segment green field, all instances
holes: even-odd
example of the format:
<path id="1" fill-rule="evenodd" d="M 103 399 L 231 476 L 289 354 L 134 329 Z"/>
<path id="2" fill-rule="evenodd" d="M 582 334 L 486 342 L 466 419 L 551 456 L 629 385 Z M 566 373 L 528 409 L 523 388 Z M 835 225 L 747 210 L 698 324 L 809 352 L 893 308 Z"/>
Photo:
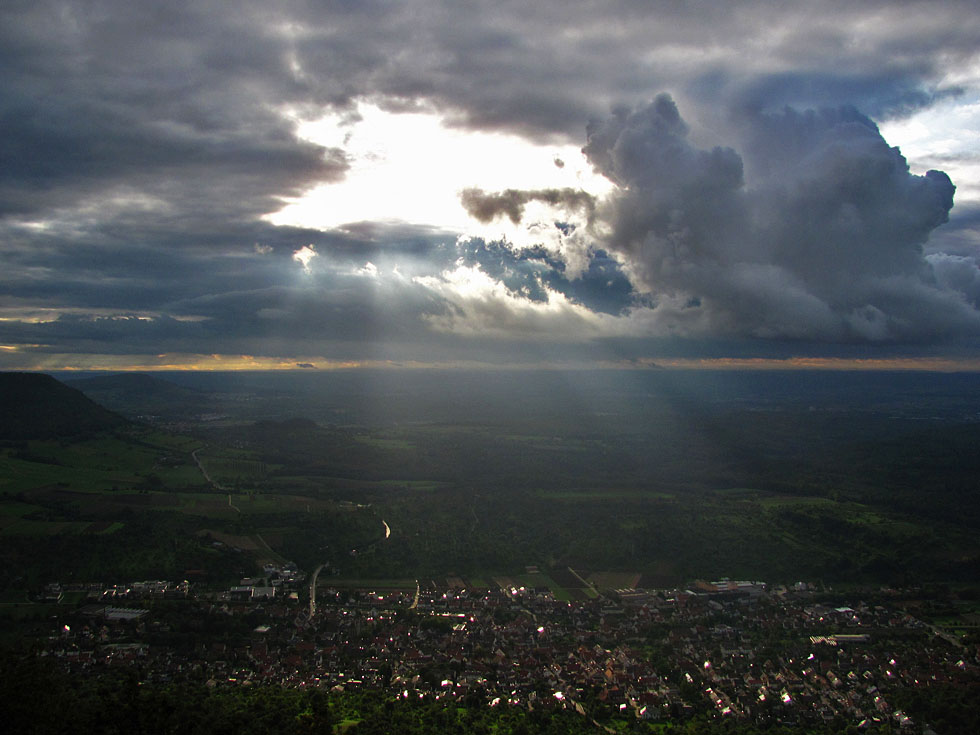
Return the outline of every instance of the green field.
<path id="1" fill-rule="evenodd" d="M 690 435 L 623 433 L 613 440 L 595 430 L 556 424 L 526 431 L 480 423 L 326 427 L 307 421 L 207 424 L 198 437 L 173 436 L 159 430 L 126 428 L 113 435 L 74 441 L 9 442 L 0 446 L 0 531 L 15 563 L 35 577 L 66 564 L 81 569 L 143 569 L 157 577 L 203 568 L 224 579 L 252 572 L 262 558 L 290 559 L 306 570 L 328 561 L 347 580 L 461 579 L 478 589 L 505 578 L 519 585 L 550 588 L 558 599 L 575 599 L 636 585 L 639 577 L 665 585 L 698 578 L 898 580 L 939 571 L 953 580 L 975 578 L 980 550 L 969 502 L 952 507 L 926 498 L 955 492 L 969 500 L 975 477 L 942 460 L 947 443 L 936 443 L 913 479 L 905 480 L 910 449 L 846 444 L 802 462 L 793 455 L 807 433 L 791 427 L 789 437 L 774 436 L 766 421 L 746 429 L 741 418 L 700 444 Z M 214 547 L 198 534 L 203 530 L 238 538 L 262 538 L 268 543 Z M 717 436 L 765 445 L 765 456 L 729 448 L 717 456 Z M 592 571 L 587 583 L 565 576 L 568 567 Z M 195 453 L 221 489 L 208 486 L 191 453 Z M 390 525 L 392 537 L 382 543 L 382 519 Z M 964 443 L 973 436 L 964 431 L 949 440 Z M 527 574 L 529 559 L 542 573 Z"/>
<path id="2" fill-rule="evenodd" d="M 246 481 L 254 481 L 264 478 L 268 475 L 270 468 L 265 462 L 239 457 L 230 457 L 222 455 L 216 455 L 199 452 L 198 457 L 204 467 L 212 478 L 222 484 L 226 483 Z"/>
<path id="3" fill-rule="evenodd" d="M 61 534 L 76 534 L 85 532 L 91 524 L 87 521 L 48 521 L 20 520 L 13 524 L 4 527 L 0 535 L 7 536 L 31 536 L 40 537 Z"/>
<path id="4" fill-rule="evenodd" d="M 397 439 L 393 438 L 377 437 L 366 435 L 357 435 L 355 438 L 358 442 L 378 449 L 389 450 L 409 451 L 415 449 L 415 444 L 405 439 Z"/>
<path id="5" fill-rule="evenodd" d="M 571 501 L 594 500 L 640 499 L 645 500 L 672 500 L 676 496 L 672 493 L 658 492 L 641 489 L 596 489 L 590 490 L 577 489 L 573 490 L 539 490 L 537 493 L 539 497 L 552 500 Z"/>

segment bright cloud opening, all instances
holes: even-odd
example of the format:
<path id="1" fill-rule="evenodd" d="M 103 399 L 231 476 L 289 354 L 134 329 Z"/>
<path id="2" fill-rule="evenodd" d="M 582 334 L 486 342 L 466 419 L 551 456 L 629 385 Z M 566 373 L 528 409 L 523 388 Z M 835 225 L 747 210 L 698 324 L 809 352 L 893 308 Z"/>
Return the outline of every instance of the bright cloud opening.
<path id="1" fill-rule="evenodd" d="M 428 112 L 392 113 L 367 103 L 359 105 L 359 121 L 351 122 L 350 116 L 333 114 L 317 121 L 298 121 L 298 136 L 325 146 L 343 149 L 351 166 L 343 180 L 319 186 L 265 218 L 274 224 L 331 229 L 362 221 L 398 221 L 429 226 L 486 239 L 505 238 L 516 245 L 538 244 L 553 234 L 541 232 L 541 222 L 562 217 L 563 212 L 541 212 L 539 207 L 518 225 L 503 217 L 486 224 L 475 221 L 460 204 L 460 192 L 471 187 L 493 192 L 506 189 L 576 189 L 602 196 L 612 185 L 593 171 L 577 145 L 541 145 L 511 134 L 472 131 L 444 126 L 441 116 Z"/>
<path id="2" fill-rule="evenodd" d="M 884 123 L 879 126 L 885 139 L 891 144 L 899 147 L 909 163 L 913 173 L 921 174 L 931 167 L 945 171 L 957 186 L 956 200 L 959 204 L 980 202 L 980 158 L 976 155 L 980 148 L 980 94 L 967 98 L 952 98 L 926 108 L 907 118 Z"/>
<path id="3" fill-rule="evenodd" d="M 533 301 L 508 291 L 504 285 L 490 277 L 477 266 L 467 266 L 457 263 L 455 269 L 443 271 L 440 275 L 415 277 L 413 281 L 436 294 L 453 306 L 447 313 L 425 317 L 430 327 L 439 332 L 470 336 L 536 339 L 543 335 L 555 341 L 582 341 L 614 333 L 627 333 L 631 327 L 629 318 L 596 313 L 571 301 L 561 293 L 547 289 L 547 301 Z"/>
<path id="4" fill-rule="evenodd" d="M 293 259 L 301 263 L 304 271 L 307 274 L 311 273 L 311 261 L 318 255 L 313 245 L 306 245 L 293 253 Z"/>

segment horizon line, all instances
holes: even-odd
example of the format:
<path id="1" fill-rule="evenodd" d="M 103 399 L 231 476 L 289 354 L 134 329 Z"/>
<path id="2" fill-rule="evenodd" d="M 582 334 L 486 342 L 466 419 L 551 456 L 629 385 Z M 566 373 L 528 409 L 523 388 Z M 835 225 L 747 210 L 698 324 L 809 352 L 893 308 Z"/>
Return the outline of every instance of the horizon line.
<path id="1" fill-rule="evenodd" d="M 367 370 L 525 371 L 650 370 L 674 371 L 689 370 L 773 371 L 777 370 L 854 372 L 859 371 L 882 371 L 963 373 L 980 371 L 980 358 L 918 357 L 858 358 L 824 357 L 748 358 L 725 357 L 713 358 L 645 358 L 620 360 L 568 361 L 549 361 L 506 363 L 465 360 L 424 362 L 411 360 L 339 360 L 320 357 L 287 359 L 245 355 L 175 355 L 131 356 L 116 363 L 106 355 L 52 355 L 50 360 L 0 368 L 5 372 L 54 372 L 63 373 L 100 372 L 325 372 Z"/>

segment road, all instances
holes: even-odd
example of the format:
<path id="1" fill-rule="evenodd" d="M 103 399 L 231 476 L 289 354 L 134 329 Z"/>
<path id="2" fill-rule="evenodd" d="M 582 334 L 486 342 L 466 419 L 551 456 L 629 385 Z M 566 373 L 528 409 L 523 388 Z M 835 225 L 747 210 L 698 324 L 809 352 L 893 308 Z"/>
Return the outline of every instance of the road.
<path id="1" fill-rule="evenodd" d="M 191 454 L 200 471 L 207 482 L 213 487 L 218 490 L 223 491 L 228 493 L 228 505 L 241 515 L 241 510 L 232 501 L 231 491 L 212 479 L 206 470 L 197 454 L 202 449 L 207 447 L 205 446 L 192 451 Z"/>
<path id="2" fill-rule="evenodd" d="M 310 602 L 309 613 L 311 620 L 314 616 L 315 612 L 316 585 L 318 576 L 325 564 L 320 564 L 314 571 L 310 585 Z"/>
<path id="3" fill-rule="evenodd" d="M 594 592 L 596 596 L 599 596 L 599 592 L 595 585 L 589 582 L 578 574 L 573 568 L 569 566 L 568 571 L 574 576 L 582 583 L 585 588 L 589 588 Z"/>
<path id="4" fill-rule="evenodd" d="M 197 454 L 202 449 L 206 448 L 206 444 L 205 447 L 201 447 L 193 451 L 190 453 L 206 481 L 216 489 L 227 492 L 229 490 L 217 482 L 210 477 Z"/>

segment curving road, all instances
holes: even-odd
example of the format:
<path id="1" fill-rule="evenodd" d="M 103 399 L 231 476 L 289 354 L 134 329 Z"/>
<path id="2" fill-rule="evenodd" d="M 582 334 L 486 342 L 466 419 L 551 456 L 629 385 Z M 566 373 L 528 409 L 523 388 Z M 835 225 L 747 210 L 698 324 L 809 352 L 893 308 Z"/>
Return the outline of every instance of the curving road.
<path id="1" fill-rule="evenodd" d="M 192 451 L 191 455 L 205 479 L 211 486 L 217 490 L 223 491 L 228 493 L 228 505 L 241 515 L 241 510 L 232 501 L 232 496 L 230 491 L 212 478 L 210 477 L 197 454 L 202 449 L 207 447 L 205 446 Z"/>
<path id="2" fill-rule="evenodd" d="M 315 613 L 316 601 L 315 603 L 316 595 L 316 589 L 317 579 L 320 572 L 325 565 L 326 564 L 320 564 L 313 573 L 310 585 L 310 602 L 309 613 L 311 620 Z"/>
<path id="3" fill-rule="evenodd" d="M 219 483 L 212 479 L 206 470 L 197 454 L 202 449 L 206 448 L 207 444 L 203 447 L 201 447 L 192 451 L 191 455 L 206 481 L 215 489 L 227 492 L 229 488 L 226 488 Z"/>

